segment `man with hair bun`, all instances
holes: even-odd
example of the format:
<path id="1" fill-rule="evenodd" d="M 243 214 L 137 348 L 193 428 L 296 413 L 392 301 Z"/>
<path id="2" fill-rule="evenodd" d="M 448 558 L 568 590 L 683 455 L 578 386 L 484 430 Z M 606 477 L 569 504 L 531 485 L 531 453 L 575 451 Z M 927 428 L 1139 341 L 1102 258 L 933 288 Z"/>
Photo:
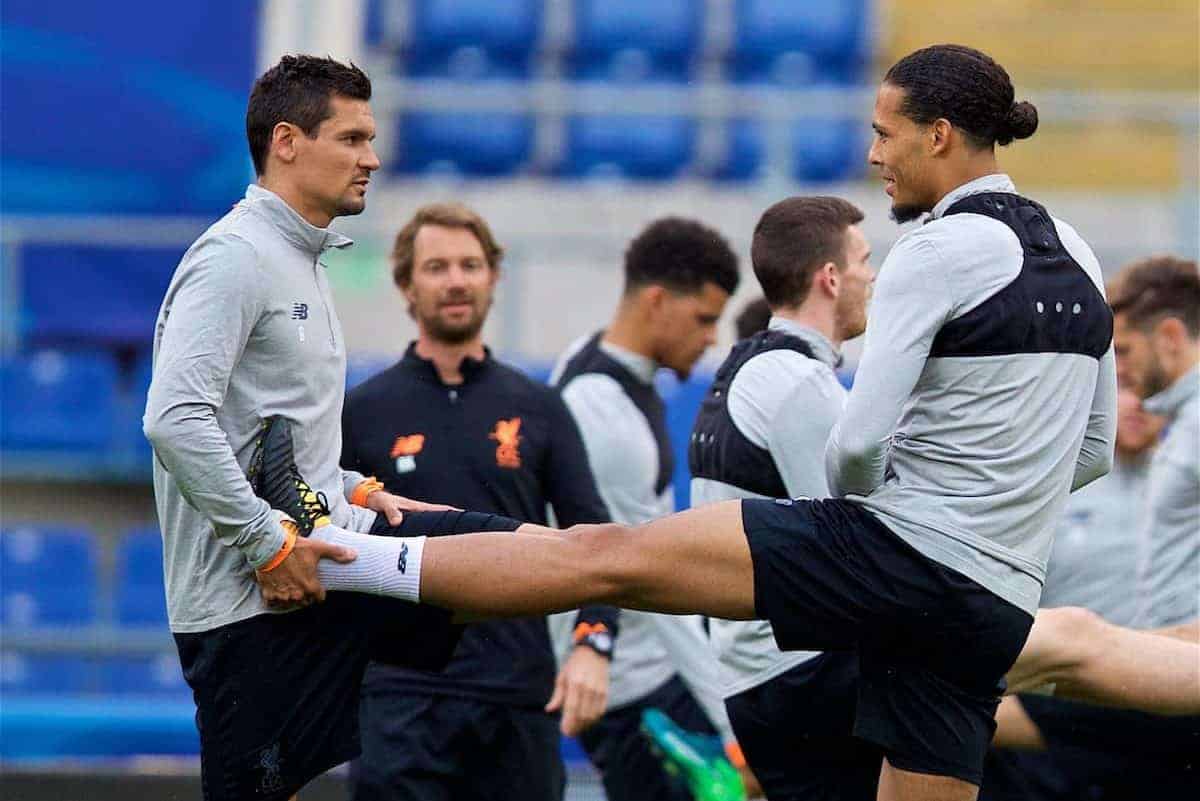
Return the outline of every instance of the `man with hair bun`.
<path id="1" fill-rule="evenodd" d="M 883 799 L 975 799 L 1004 678 L 1030 632 L 1044 577 L 1052 532 L 1069 493 L 1108 472 L 1113 458 L 1116 381 L 1111 345 L 1112 321 L 1096 256 L 1073 229 L 1018 193 L 996 164 L 994 145 L 1034 133 L 1033 107 L 1015 104 L 1007 72 L 983 53 L 955 45 L 915 51 L 890 69 L 877 96 L 869 161 L 881 171 L 898 220 L 930 213 L 931 222 L 901 238 L 879 272 L 864 351 L 845 412 L 831 433 L 825 464 L 833 501 L 730 500 L 630 528 L 617 525 L 584 527 L 556 537 L 476 535 L 428 540 L 419 598 L 452 608 L 511 614 L 572 608 L 597 597 L 628 608 L 770 621 L 781 649 L 857 649 L 862 674 L 853 733 L 884 751 L 878 792 Z"/>

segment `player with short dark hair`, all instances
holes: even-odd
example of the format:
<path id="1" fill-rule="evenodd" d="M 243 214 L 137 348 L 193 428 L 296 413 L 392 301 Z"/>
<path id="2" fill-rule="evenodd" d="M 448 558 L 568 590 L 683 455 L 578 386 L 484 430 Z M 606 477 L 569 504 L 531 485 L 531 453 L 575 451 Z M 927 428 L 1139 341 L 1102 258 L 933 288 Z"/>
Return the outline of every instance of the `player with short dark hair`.
<path id="1" fill-rule="evenodd" d="M 560 358 L 551 377 L 579 426 L 600 492 L 614 520 L 626 524 L 642 523 L 674 512 L 674 452 L 668 435 L 665 403 L 654 385 L 658 370 L 665 365 L 684 379 L 705 350 L 715 343 L 717 321 L 738 280 L 736 255 L 719 233 L 696 221 L 670 218 L 653 222 L 633 240 L 625 255 L 625 286 L 612 321 L 602 330 L 579 338 Z M 580 741 L 601 774 L 609 801 L 691 799 L 686 786 L 667 775 L 639 731 L 645 710 L 657 707 L 681 726 L 713 734 L 719 728 L 728 743 L 733 737 L 721 703 L 714 660 L 699 618 L 623 612 L 620 647 L 616 650 L 610 675 L 610 701 L 599 723 L 581 734 Z M 725 764 L 725 775 L 736 784 L 738 779 Z"/>
<path id="2" fill-rule="evenodd" d="M 407 548 L 420 546 L 420 535 L 459 525 L 513 529 L 518 523 L 475 514 L 412 511 L 433 508 L 392 495 L 361 474 L 338 469 L 346 352 L 321 258 L 328 249 L 349 247 L 352 241 L 327 227 L 335 217 L 363 212 L 370 176 L 377 168 L 370 82 L 357 67 L 310 56 L 287 56 L 257 80 L 247 107 L 247 135 L 259 178 L 237 205 L 191 246 L 173 276 L 155 324 L 153 375 L 142 426 L 155 452 L 153 485 L 164 544 L 164 568 L 169 622 L 197 708 L 204 798 L 210 801 L 287 798 L 317 774 L 358 754 L 358 688 L 369 657 L 434 670 L 447 660 L 459 635 L 447 612 L 365 594 L 418 587 L 417 567 L 407 568 Z M 288 508 L 300 524 L 271 509 Z"/>
<path id="3" fill-rule="evenodd" d="M 717 372 L 697 416 L 689 446 L 693 508 L 734 498 L 828 498 L 824 459 L 826 441 L 845 404 L 846 394 L 835 373 L 843 342 L 864 333 L 869 288 L 875 277 L 869 263 L 871 248 L 858 225 L 864 217 L 858 208 L 838 197 L 790 197 L 767 208 L 756 225 L 751 250 L 754 269 L 772 314 L 763 329 L 738 342 Z M 852 737 L 859 674 L 857 653 L 778 650 L 770 623 L 711 620 L 712 641 L 721 661 L 725 704 L 743 752 L 769 799 L 873 799 L 881 756 L 877 748 Z"/>

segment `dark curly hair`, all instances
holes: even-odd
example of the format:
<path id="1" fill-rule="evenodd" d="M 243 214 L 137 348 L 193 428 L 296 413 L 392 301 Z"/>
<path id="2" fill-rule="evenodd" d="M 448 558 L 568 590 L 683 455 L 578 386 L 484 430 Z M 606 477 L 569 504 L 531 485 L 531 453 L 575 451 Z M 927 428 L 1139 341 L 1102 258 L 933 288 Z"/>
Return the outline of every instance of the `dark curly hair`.
<path id="1" fill-rule="evenodd" d="M 288 55 L 258 78 L 251 91 L 246 114 L 246 130 L 248 143 L 256 174 L 261 176 L 265 170 L 272 132 L 279 122 L 288 122 L 297 126 L 310 138 L 315 135 L 320 123 L 332 116 L 329 99 L 335 95 L 360 100 L 370 100 L 372 91 L 371 82 L 365 73 L 353 63 L 346 65 L 332 59 L 305 55 Z"/>
<path id="2" fill-rule="evenodd" d="M 906 91 L 901 113 L 918 123 L 926 125 L 942 117 L 964 132 L 969 140 L 978 148 L 991 147 L 995 144 L 1007 145 L 1015 139 L 1026 139 L 1036 131 L 1038 124 L 1037 109 L 1027 101 L 1014 102 L 1014 88 L 1006 70 L 985 53 L 967 46 L 944 44 L 924 48 L 907 55 L 890 68 L 883 81 Z"/>
<path id="3" fill-rule="evenodd" d="M 625 253 L 625 275 L 626 291 L 655 283 L 677 292 L 694 293 L 701 291 L 705 283 L 714 283 L 732 296 L 739 282 L 738 260 L 728 242 L 716 231 L 696 221 L 677 217 L 667 217 L 654 222 L 633 240 Z"/>

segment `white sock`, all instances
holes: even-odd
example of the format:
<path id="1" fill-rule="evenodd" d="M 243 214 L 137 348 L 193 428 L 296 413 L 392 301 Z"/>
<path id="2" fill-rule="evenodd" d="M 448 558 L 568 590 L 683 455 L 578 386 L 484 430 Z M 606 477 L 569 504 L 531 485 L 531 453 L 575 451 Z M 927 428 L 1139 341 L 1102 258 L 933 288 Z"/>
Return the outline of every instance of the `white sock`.
<path id="1" fill-rule="evenodd" d="M 418 602 L 422 556 L 426 537 L 388 537 L 358 533 L 327 524 L 310 532 L 310 539 L 328 542 L 353 549 L 358 557 L 350 563 L 340 563 L 330 559 L 321 559 L 318 564 L 318 576 L 326 590 L 351 591 L 392 597 L 411 602 Z"/>

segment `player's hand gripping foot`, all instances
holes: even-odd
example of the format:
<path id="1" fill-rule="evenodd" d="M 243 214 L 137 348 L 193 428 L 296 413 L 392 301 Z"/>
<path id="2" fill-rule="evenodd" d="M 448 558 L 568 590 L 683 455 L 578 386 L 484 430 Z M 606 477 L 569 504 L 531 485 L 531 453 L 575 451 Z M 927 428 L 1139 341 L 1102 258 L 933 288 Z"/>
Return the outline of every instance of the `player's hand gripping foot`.
<path id="1" fill-rule="evenodd" d="M 313 490 L 300 474 L 295 464 L 292 438 L 288 421 L 284 417 L 276 416 L 264 420 L 259 433 L 248 473 L 248 478 L 255 493 L 269 503 L 271 507 L 284 513 L 294 520 L 301 536 L 307 537 L 314 528 L 328 524 L 330 512 L 324 494 Z"/>
<path id="2" fill-rule="evenodd" d="M 737 770 L 726 758 L 718 738 L 684 730 L 657 708 L 643 711 L 641 729 L 650 742 L 652 750 L 660 758 L 667 772 L 682 778 L 696 801 L 743 801 L 745 794 L 742 780 Z"/>

